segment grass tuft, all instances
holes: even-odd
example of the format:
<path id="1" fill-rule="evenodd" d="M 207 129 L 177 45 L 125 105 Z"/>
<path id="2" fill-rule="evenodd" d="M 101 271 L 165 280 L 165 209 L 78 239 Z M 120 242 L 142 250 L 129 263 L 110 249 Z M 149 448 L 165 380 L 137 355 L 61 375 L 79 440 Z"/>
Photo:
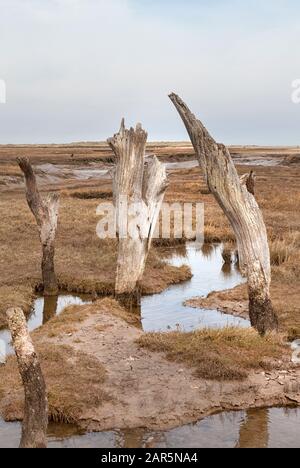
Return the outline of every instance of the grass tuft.
<path id="1" fill-rule="evenodd" d="M 36 346 L 46 383 L 48 392 L 49 412 L 49 420 L 54 422 L 75 423 L 79 420 L 83 409 L 91 408 L 97 408 L 105 401 L 111 399 L 102 389 L 106 373 L 105 369 L 96 358 L 84 353 L 74 351 L 72 347 L 61 345 L 55 345 L 49 343 Z M 10 397 L 7 403 L 3 402 L 2 415 L 6 421 L 10 421 L 23 419 L 23 406 L 24 396 L 21 382 L 18 371 L 16 360 L 14 357 L 10 357 L 6 365 L 0 368 L 0 396 L 4 396 L 9 391 Z"/>
<path id="2" fill-rule="evenodd" d="M 287 351 L 282 344 L 280 336 L 270 335 L 262 338 L 252 329 L 230 328 L 221 329 L 204 329 L 189 333 L 176 332 L 166 333 L 149 333 L 142 336 L 138 341 L 139 346 L 146 348 L 154 352 L 164 352 L 169 360 L 188 365 L 194 369 L 194 374 L 200 378 L 223 381 L 234 380 L 242 380 L 246 378 L 250 370 L 269 369 L 277 366 L 276 359 L 281 358 Z"/>

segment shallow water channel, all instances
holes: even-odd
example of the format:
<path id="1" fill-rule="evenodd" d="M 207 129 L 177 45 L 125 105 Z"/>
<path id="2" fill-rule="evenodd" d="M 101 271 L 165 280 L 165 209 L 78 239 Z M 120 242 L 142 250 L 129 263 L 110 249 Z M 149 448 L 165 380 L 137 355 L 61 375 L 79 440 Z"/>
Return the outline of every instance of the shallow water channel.
<path id="1" fill-rule="evenodd" d="M 192 279 L 177 285 L 173 285 L 161 293 L 156 295 L 142 297 L 141 309 L 142 323 L 144 331 L 165 331 L 177 329 L 187 332 L 197 328 L 208 327 L 212 328 L 230 326 L 250 327 L 249 321 L 216 311 L 192 308 L 183 306 L 184 301 L 196 296 L 206 296 L 213 291 L 220 291 L 233 288 L 244 281 L 236 265 L 224 264 L 222 256 L 222 245 L 205 245 L 201 247 L 194 243 L 174 249 L 174 247 L 170 249 L 168 262 L 175 266 L 189 265 L 193 275 Z M 161 254 L 168 255 L 166 251 Z"/>
<path id="2" fill-rule="evenodd" d="M 161 293 L 141 298 L 141 323 L 144 331 L 166 331 L 179 329 L 183 331 L 190 331 L 197 328 L 206 327 L 222 327 L 230 325 L 248 327 L 250 321 L 216 311 L 192 308 L 183 306 L 184 301 L 195 296 L 206 296 L 212 291 L 219 291 L 232 288 L 244 281 L 235 265 L 224 265 L 222 257 L 222 245 L 205 245 L 200 248 L 194 243 L 189 243 L 185 246 L 173 247 L 161 250 L 161 255 L 173 266 L 189 265 L 193 275 L 192 279 L 177 285 L 173 285 Z M 34 302 L 28 322 L 28 327 L 31 332 L 45 323 L 54 316 L 61 313 L 64 308 L 70 305 L 83 305 L 91 302 L 91 297 L 87 295 L 62 294 L 57 297 L 38 297 Z M 0 339 L 6 344 L 6 355 L 14 353 L 10 344 L 10 334 L 8 330 L 0 330 Z"/>
<path id="3" fill-rule="evenodd" d="M 300 447 L 300 409 L 276 408 L 223 413 L 206 418 L 198 423 L 187 425 L 169 431 L 121 430 L 98 433 L 81 433 L 74 425 L 50 424 L 48 433 L 49 447 L 96 447 L 100 448 L 121 447 L 160 447 L 164 448 L 241 447 Z M 249 327 L 248 321 L 218 312 L 192 308 L 183 306 L 184 301 L 194 296 L 205 296 L 212 291 L 228 289 L 240 284 L 243 280 L 236 266 L 223 264 L 221 245 L 205 245 L 199 248 L 193 242 L 185 246 L 163 250 L 162 255 L 172 264 L 178 266 L 186 264 L 191 267 L 193 278 L 181 284 L 172 286 L 160 294 L 143 297 L 141 301 L 141 320 L 144 331 L 165 331 L 176 329 L 187 331 L 203 327 L 222 327 L 230 325 Z M 37 298 L 28 322 L 30 331 L 37 328 L 71 304 L 84 304 L 92 301 L 89 296 L 63 295 L 45 300 L 41 297 Z M 21 427 L 19 423 L 6 423 L 0 419 L 0 447 L 17 447 L 19 443 Z M 8 331 L 0 331 L 0 338 L 8 344 L 8 353 L 12 352 L 9 342 L 10 338 Z"/>
<path id="4" fill-rule="evenodd" d="M 36 298 L 33 305 L 32 310 L 27 323 L 29 331 L 32 331 L 41 326 L 51 319 L 53 317 L 61 313 L 63 309 L 70 305 L 81 305 L 91 303 L 91 298 L 87 295 L 80 295 L 60 294 L 62 295 L 47 298 L 41 297 Z M 0 330 L 0 341 L 4 342 L 6 347 L 6 354 L 9 355 L 14 353 L 14 352 L 10 343 L 11 339 L 10 331 L 6 330 Z"/>
<path id="5" fill-rule="evenodd" d="M 155 448 L 300 448 L 300 409 L 272 408 L 274 409 L 265 409 L 223 413 L 206 418 L 196 423 L 183 426 L 169 431 L 157 432 L 146 431 L 142 429 L 81 434 L 75 426 L 49 424 L 48 433 L 48 448 L 136 448 L 140 447 Z M 17 447 L 20 439 L 21 427 L 19 423 L 5 423 L 0 421 L 0 448 L 7 447 Z"/>

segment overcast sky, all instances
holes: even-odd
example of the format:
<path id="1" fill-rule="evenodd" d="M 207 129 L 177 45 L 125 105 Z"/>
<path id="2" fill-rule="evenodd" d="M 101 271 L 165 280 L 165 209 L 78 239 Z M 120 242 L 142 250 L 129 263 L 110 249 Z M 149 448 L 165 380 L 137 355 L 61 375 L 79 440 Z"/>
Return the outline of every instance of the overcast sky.
<path id="1" fill-rule="evenodd" d="M 122 115 L 130 125 L 140 120 L 148 131 L 150 140 L 187 140 L 186 131 L 166 95 L 172 91 L 178 92 L 202 120 L 217 140 L 229 144 L 300 144 L 300 105 L 291 103 L 292 81 L 300 77 L 300 0 L 0 0 L 0 79 L 5 80 L 7 89 L 7 104 L 0 104 L 0 143 L 42 143 L 95 140 L 104 140 L 117 131 Z"/>

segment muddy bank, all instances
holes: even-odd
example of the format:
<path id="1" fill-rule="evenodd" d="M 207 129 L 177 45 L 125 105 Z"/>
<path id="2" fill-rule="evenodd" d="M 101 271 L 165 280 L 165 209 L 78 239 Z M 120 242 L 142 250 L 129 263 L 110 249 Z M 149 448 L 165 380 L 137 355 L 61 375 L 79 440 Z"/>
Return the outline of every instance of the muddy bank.
<path id="1" fill-rule="evenodd" d="M 51 320 L 45 326 L 33 333 L 34 342 L 41 355 L 42 365 L 46 378 L 49 392 L 50 414 L 52 418 L 77 423 L 83 430 L 96 431 L 109 430 L 115 428 L 135 428 L 142 427 L 153 430 L 165 430 L 198 420 L 218 411 L 300 403 L 299 368 L 287 367 L 283 360 L 281 369 L 268 372 L 262 371 L 253 371 L 245 381 L 219 382 L 196 378 L 191 368 L 181 363 L 169 362 L 163 354 L 150 351 L 139 346 L 137 341 L 144 334 L 141 330 L 128 321 L 133 318 L 113 300 L 104 299 L 92 305 L 78 306 Z M 18 420 L 22 418 L 22 388 L 19 381 L 15 361 L 12 356 L 6 365 L 0 368 L 0 414 L 7 420 Z M 74 373 L 79 383 L 74 385 Z M 57 364 L 58 354 L 61 360 Z M 53 349 L 60 353 L 52 353 Z"/>
<path id="2" fill-rule="evenodd" d="M 246 319 L 249 319 L 249 304 L 246 287 L 244 285 L 240 285 L 230 290 L 224 291 L 214 291 L 210 293 L 207 297 L 198 297 L 192 298 L 184 302 L 185 307 L 191 307 L 197 309 L 217 310 L 223 313 Z"/>
<path id="3" fill-rule="evenodd" d="M 300 154 L 299 147 L 270 147 L 248 146 L 241 147 L 235 146 L 230 146 L 229 150 L 236 164 L 271 167 L 272 166 L 291 166 L 300 162 Z"/>
<path id="4" fill-rule="evenodd" d="M 43 187 L 50 186 L 54 189 L 58 187 L 92 183 L 98 180 L 110 179 L 110 170 L 114 161 L 113 153 L 106 143 L 96 143 L 82 144 L 78 143 L 69 145 L 0 145 L 0 191 L 15 190 L 23 188 L 23 178 L 16 164 L 16 158 L 21 155 L 30 157 L 36 170 L 39 186 Z M 236 164 L 241 165 L 263 166 L 267 167 L 278 166 L 286 166 L 295 167 L 300 165 L 300 151 L 298 147 L 272 148 L 273 147 L 230 146 L 229 150 Z M 168 171 L 179 169 L 191 169 L 197 167 L 198 163 L 192 145 L 187 142 L 160 142 L 147 144 L 146 155 L 156 154 L 161 161 L 165 163 Z"/>

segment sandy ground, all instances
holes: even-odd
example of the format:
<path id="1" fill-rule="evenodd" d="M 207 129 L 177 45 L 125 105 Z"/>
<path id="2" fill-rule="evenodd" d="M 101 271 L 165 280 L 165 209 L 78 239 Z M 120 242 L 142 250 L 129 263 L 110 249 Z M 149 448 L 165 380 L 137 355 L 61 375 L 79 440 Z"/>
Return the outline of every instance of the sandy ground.
<path id="1" fill-rule="evenodd" d="M 115 428 L 140 428 L 165 430 L 198 420 L 218 411 L 243 409 L 277 405 L 289 405 L 300 403 L 300 368 L 292 368 L 279 371 L 250 373 L 248 379 L 242 382 L 229 382 L 223 383 L 195 378 L 191 369 L 181 364 L 171 363 L 158 353 L 152 353 L 139 347 L 136 342 L 143 332 L 134 326 L 130 325 L 121 318 L 110 313 L 109 308 L 100 301 L 96 305 L 90 306 L 90 314 L 69 333 L 64 333 L 52 338 L 41 335 L 41 330 L 35 333 L 35 341 L 42 340 L 44 345 L 67 345 L 96 359 L 106 368 L 106 378 L 101 390 L 111 397 L 98 406 L 83 408 L 77 423 L 84 429 L 91 431 L 109 430 Z M 0 412 L 5 415 L 5 407 L 15 405 L 15 394 L 8 387 L 0 402 Z M 20 418 L 23 414 L 10 412 L 10 419 Z M 47 376 L 47 367 L 43 370 Z"/>

